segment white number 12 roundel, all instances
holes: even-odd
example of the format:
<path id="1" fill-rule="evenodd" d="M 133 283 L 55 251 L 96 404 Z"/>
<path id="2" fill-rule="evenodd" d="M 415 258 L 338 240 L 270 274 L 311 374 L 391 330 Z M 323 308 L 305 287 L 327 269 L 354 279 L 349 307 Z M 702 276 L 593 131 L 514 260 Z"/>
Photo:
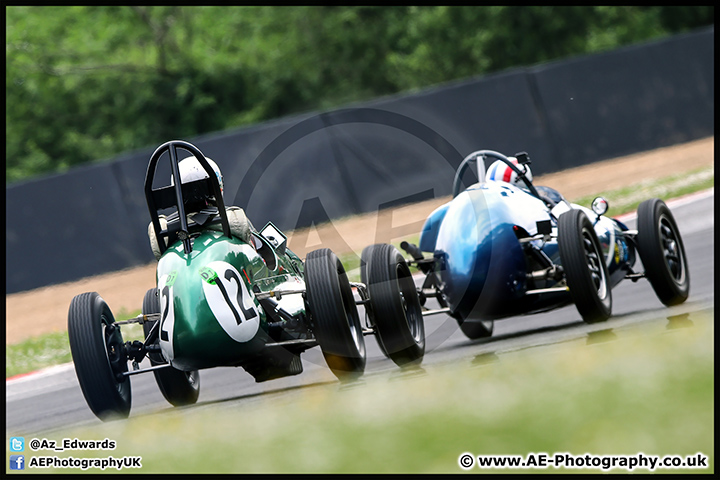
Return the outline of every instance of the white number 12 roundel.
<path id="1" fill-rule="evenodd" d="M 203 289 L 205 297 L 213 314 L 225 332 L 237 342 L 246 342 L 251 340 L 259 330 L 260 316 L 252 297 L 249 293 L 240 273 L 230 263 L 219 261 L 209 263 L 207 267 L 216 273 L 215 282 L 203 281 Z"/>

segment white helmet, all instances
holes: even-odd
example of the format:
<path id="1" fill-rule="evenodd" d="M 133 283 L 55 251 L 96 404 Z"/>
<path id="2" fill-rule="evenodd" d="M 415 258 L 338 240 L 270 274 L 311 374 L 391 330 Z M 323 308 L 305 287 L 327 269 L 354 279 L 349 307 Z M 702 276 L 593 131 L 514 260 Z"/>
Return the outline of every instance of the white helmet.
<path id="1" fill-rule="evenodd" d="M 525 182 L 521 180 L 516 172 L 501 160 L 496 160 L 488 169 L 486 173 L 486 180 L 501 181 L 513 184 L 521 188 L 526 188 Z M 508 157 L 508 159 L 524 173 L 527 180 L 531 182 L 533 177 L 529 165 L 520 165 L 516 157 Z"/>
<path id="2" fill-rule="evenodd" d="M 190 156 L 178 162 L 178 167 L 182 184 L 206 178 L 210 177 L 195 156 Z M 224 191 L 223 178 L 222 174 L 218 166 L 212 159 L 205 157 L 207 161 L 215 173 L 219 183 L 221 193 Z M 171 185 L 174 185 L 173 177 L 171 173 Z"/>

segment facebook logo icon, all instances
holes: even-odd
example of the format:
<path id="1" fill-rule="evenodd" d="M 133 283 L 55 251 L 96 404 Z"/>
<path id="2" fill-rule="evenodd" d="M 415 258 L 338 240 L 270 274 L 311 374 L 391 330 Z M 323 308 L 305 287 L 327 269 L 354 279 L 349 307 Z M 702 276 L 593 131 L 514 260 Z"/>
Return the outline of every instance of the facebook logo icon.
<path id="1" fill-rule="evenodd" d="M 10 458 L 10 469 L 13 470 L 24 470 L 24 455 L 11 455 Z"/>

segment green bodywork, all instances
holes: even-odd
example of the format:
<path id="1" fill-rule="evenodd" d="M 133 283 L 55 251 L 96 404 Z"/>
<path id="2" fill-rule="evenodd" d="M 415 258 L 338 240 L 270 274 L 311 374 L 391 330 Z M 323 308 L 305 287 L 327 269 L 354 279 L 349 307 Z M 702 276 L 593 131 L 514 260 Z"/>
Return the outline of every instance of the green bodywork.
<path id="1" fill-rule="evenodd" d="M 276 290 L 304 289 L 303 264 L 300 258 L 286 248 L 279 255 L 262 235 L 255 237 L 264 244 L 258 251 L 250 245 L 234 237 L 230 238 L 215 230 L 206 230 L 194 238 L 192 252 L 184 254 L 182 241 L 170 246 L 159 260 L 156 278 L 160 296 L 161 310 L 160 343 L 164 357 L 176 368 L 186 371 L 219 366 L 239 366 L 257 356 L 269 342 L 274 342 L 269 327 L 273 321 L 260 305 L 255 293 Z M 294 316 L 304 317 L 304 302 L 300 294 L 283 296 L 279 302 L 285 311 Z"/>

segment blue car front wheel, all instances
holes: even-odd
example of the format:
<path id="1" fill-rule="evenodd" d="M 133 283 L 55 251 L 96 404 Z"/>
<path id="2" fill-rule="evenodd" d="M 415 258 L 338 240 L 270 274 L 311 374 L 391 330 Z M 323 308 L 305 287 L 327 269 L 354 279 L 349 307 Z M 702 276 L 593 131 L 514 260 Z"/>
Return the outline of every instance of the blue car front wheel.
<path id="1" fill-rule="evenodd" d="M 645 271 L 646 276 L 650 282 L 657 296 L 663 304 L 670 306 L 682 303 L 689 297 L 689 275 L 684 245 L 678 227 L 670 210 L 662 200 L 656 198 L 644 201 L 639 205 L 637 213 L 638 233 L 637 237 L 638 249 Z"/>

